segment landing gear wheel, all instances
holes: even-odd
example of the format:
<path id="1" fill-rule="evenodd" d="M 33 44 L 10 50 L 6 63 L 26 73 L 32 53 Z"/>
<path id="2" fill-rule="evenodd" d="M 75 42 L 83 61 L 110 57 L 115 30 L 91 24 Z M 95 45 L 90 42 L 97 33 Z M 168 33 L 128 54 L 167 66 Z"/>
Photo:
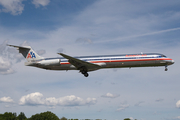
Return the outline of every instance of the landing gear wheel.
<path id="1" fill-rule="evenodd" d="M 87 77 L 90 75 L 88 73 L 84 73 L 84 76 Z"/>
<path id="2" fill-rule="evenodd" d="M 86 77 L 90 76 L 89 75 L 87 72 L 87 69 L 85 67 L 81 67 L 80 70 L 81 73 Z"/>

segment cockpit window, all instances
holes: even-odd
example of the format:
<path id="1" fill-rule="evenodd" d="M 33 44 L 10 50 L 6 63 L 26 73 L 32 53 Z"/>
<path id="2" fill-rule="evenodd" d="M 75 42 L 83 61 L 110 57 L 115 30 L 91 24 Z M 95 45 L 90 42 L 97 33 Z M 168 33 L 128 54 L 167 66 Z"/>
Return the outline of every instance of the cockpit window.
<path id="1" fill-rule="evenodd" d="M 167 57 L 165 55 L 161 55 L 161 57 Z"/>

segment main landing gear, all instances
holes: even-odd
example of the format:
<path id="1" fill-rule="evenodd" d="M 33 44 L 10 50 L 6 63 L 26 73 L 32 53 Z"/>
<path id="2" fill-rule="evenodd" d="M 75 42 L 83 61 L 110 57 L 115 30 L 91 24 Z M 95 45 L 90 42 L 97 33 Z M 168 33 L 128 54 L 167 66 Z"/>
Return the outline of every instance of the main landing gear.
<path id="1" fill-rule="evenodd" d="M 165 67 L 165 71 L 168 71 L 167 64 Z"/>
<path id="2" fill-rule="evenodd" d="M 87 69 L 83 68 L 79 70 L 81 71 L 80 72 L 86 77 L 90 76 L 89 75 L 87 72 Z"/>
<path id="3" fill-rule="evenodd" d="M 87 73 L 83 73 L 84 76 L 87 77 L 90 75 L 86 72 Z"/>

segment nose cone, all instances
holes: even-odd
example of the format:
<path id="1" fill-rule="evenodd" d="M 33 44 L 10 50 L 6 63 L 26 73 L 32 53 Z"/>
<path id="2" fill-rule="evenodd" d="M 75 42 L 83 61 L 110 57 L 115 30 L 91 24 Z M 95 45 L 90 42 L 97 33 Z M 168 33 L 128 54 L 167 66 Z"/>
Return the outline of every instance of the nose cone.
<path id="1" fill-rule="evenodd" d="M 170 60 L 169 62 L 168 60 L 168 64 L 171 65 L 175 63 L 174 60 Z"/>

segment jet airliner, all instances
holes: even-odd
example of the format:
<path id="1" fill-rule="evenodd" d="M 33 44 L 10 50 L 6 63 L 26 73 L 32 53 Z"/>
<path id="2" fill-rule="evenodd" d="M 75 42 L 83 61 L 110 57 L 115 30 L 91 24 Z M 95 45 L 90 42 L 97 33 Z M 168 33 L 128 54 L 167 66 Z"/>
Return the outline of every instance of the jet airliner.
<path id="1" fill-rule="evenodd" d="M 174 60 L 165 56 L 165 55 L 157 53 L 149 53 L 129 54 L 110 55 L 90 56 L 84 56 L 74 57 L 61 53 L 57 53 L 63 57 L 55 58 L 45 58 L 40 56 L 29 46 L 23 46 L 7 45 L 9 46 L 17 48 L 22 55 L 26 58 L 27 62 L 25 62 L 26 67 L 27 66 L 31 66 L 40 68 L 48 70 L 78 70 L 86 77 L 88 77 L 88 72 L 106 68 L 119 68 L 144 67 L 148 67 L 165 66 L 165 71 L 168 71 L 167 66 L 174 64 Z"/>

